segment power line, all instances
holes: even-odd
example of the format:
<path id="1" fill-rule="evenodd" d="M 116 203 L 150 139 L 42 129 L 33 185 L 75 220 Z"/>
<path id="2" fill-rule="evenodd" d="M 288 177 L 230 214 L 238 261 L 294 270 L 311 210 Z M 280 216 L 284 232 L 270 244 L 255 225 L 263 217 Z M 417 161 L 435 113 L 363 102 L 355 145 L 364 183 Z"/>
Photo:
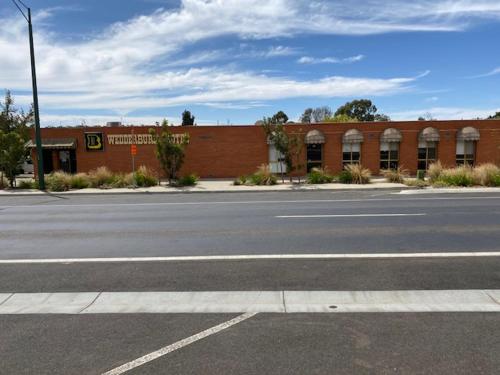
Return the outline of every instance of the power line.
<path id="1" fill-rule="evenodd" d="M 15 6 L 16 6 L 23 16 L 28 23 L 29 21 L 29 19 L 28 18 L 17 2 L 18 1 L 20 2 L 22 6 L 23 6 L 27 9 L 29 9 L 26 5 L 19 0 L 11 0 Z"/>

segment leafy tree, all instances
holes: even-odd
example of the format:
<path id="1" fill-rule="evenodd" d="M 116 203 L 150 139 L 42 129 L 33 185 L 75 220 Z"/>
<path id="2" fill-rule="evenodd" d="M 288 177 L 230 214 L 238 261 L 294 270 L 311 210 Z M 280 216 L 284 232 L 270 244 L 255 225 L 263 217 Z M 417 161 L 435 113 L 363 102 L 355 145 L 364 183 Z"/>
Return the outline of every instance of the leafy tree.
<path id="1" fill-rule="evenodd" d="M 374 121 L 379 122 L 386 122 L 391 121 L 390 117 L 388 115 L 382 114 L 376 114 L 375 117 Z"/>
<path id="2" fill-rule="evenodd" d="M 323 107 L 318 107 L 313 110 L 312 115 L 314 122 L 317 123 L 323 122 L 325 119 L 330 117 L 334 114 L 333 113 L 330 107 L 326 106 L 321 106 Z"/>
<path id="3" fill-rule="evenodd" d="M 268 139 L 275 147 L 277 152 L 285 158 L 289 151 L 289 139 L 287 134 L 284 129 L 283 123 L 279 122 L 273 121 L 273 118 L 264 118 L 263 120 L 262 127 Z M 284 182 L 284 172 L 281 165 L 283 164 L 279 163 L 280 167 L 280 171 L 282 182 Z"/>
<path id="4" fill-rule="evenodd" d="M 9 91 L 7 90 L 4 103 L 0 103 L 0 180 L 4 175 L 8 179 L 10 187 L 14 187 L 16 175 L 17 175 L 21 165 L 27 156 L 28 152 L 25 145 L 29 138 L 29 128 L 32 124 L 33 113 L 31 111 L 27 114 L 21 111 L 19 112 L 14 106 L 14 101 Z"/>
<path id="5" fill-rule="evenodd" d="M 380 114 L 376 118 L 377 112 L 377 107 L 373 104 L 371 100 L 365 99 L 359 100 L 354 100 L 345 104 L 337 109 L 334 116 L 346 115 L 351 118 L 354 118 L 361 122 L 383 121 L 387 121 L 389 119 L 387 116 Z"/>
<path id="6" fill-rule="evenodd" d="M 425 116 L 420 116 L 418 119 L 418 121 L 431 121 L 435 120 L 430 112 L 428 112 L 423 115 Z"/>
<path id="7" fill-rule="evenodd" d="M 357 122 L 359 121 L 355 118 L 352 118 L 347 115 L 339 115 L 331 117 L 325 119 L 324 122 L 341 123 L 348 123 L 353 122 Z"/>
<path id="8" fill-rule="evenodd" d="M 186 110 L 182 113 L 182 126 L 190 126 L 194 125 L 195 120 L 195 116 L 192 115 L 190 111 Z"/>
<path id="9" fill-rule="evenodd" d="M 173 180 L 177 180 L 177 175 L 184 161 L 185 153 L 185 148 L 189 142 L 189 135 L 183 135 L 180 139 L 170 132 L 167 120 L 163 120 L 162 127 L 159 136 L 155 130 L 156 129 L 150 129 L 150 133 L 156 141 L 156 154 L 162 168 L 168 177 L 169 184 L 171 184 Z"/>
<path id="10" fill-rule="evenodd" d="M 323 107 L 311 108 L 307 108 L 302 115 L 300 119 L 301 123 L 318 123 L 323 122 L 328 118 L 332 117 L 333 114 L 331 108 L 327 106 L 321 106 Z"/>
<path id="11" fill-rule="evenodd" d="M 496 112 L 495 114 L 488 117 L 488 119 L 500 119 L 500 112 Z"/>
<path id="12" fill-rule="evenodd" d="M 300 161 L 302 153 L 303 141 L 301 137 L 297 135 L 289 135 L 285 130 L 284 124 L 278 121 L 274 121 L 273 118 L 264 118 L 261 126 L 262 126 L 267 137 L 274 146 L 279 154 L 283 156 L 284 162 L 287 167 L 288 173 L 290 176 L 290 181 L 292 181 L 291 172 L 301 168 Z M 282 164 L 280 162 L 280 174 L 283 183 L 284 181 L 284 175 L 285 173 L 282 168 Z"/>
<path id="13" fill-rule="evenodd" d="M 312 123 L 312 119 L 313 119 L 312 115 L 313 111 L 313 108 L 307 108 L 301 116 L 300 118 L 300 122 L 303 123 Z"/>
<path id="14" fill-rule="evenodd" d="M 271 121 L 274 123 L 279 123 L 284 124 L 288 122 L 289 118 L 283 111 L 279 111 L 274 115 L 272 116 Z"/>

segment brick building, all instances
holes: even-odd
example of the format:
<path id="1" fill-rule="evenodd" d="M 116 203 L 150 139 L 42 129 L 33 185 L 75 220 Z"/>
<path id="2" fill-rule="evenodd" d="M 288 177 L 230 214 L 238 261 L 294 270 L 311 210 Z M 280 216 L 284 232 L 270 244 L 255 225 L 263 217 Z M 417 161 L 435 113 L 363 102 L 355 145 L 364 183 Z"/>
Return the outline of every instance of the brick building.
<path id="1" fill-rule="evenodd" d="M 458 121 L 425 121 L 316 124 L 292 124 L 285 127 L 287 132 L 298 135 L 304 142 L 302 156 L 304 167 L 299 173 L 304 175 L 307 169 L 317 166 L 323 166 L 335 173 L 341 171 L 345 163 L 360 162 L 376 175 L 382 168 L 402 166 L 414 174 L 419 169 L 425 169 L 433 160 L 439 160 L 446 166 L 468 163 L 475 164 L 490 162 L 500 165 L 500 120 L 462 120 Z M 132 167 L 131 144 L 136 144 L 135 166 L 144 165 L 160 171 L 152 138 L 148 134 L 150 127 L 112 126 L 114 127 L 42 128 L 42 139 L 46 172 L 61 170 L 72 172 L 86 172 L 101 166 L 106 166 L 115 172 L 130 172 Z M 261 164 L 269 164 L 276 173 L 280 169 L 277 152 L 267 141 L 261 126 L 190 126 L 186 127 L 170 127 L 172 133 L 180 135 L 184 133 L 189 134 L 190 140 L 186 150 L 186 158 L 181 173 L 195 173 L 204 178 L 228 178 L 251 173 Z"/>

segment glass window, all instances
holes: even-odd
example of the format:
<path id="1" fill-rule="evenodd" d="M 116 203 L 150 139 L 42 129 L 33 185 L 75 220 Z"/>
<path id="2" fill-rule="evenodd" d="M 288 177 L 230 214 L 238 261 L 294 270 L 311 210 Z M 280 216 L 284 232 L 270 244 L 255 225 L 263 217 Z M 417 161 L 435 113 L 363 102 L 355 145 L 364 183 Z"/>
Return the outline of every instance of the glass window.
<path id="1" fill-rule="evenodd" d="M 427 170 L 430 164 L 434 163 L 436 161 L 437 153 L 437 142 L 432 142 L 420 141 L 418 147 L 418 170 Z"/>
<path id="2" fill-rule="evenodd" d="M 269 144 L 269 165 L 272 173 L 280 174 L 281 172 L 286 173 L 287 169 L 286 165 L 284 161 L 284 155 L 276 150 L 276 148 L 273 144 Z"/>
<path id="3" fill-rule="evenodd" d="M 397 169 L 399 165 L 399 142 L 382 142 L 380 148 L 380 169 Z"/>
<path id="4" fill-rule="evenodd" d="M 359 143 L 344 143 L 343 146 L 343 166 L 345 167 L 346 165 L 353 164 L 359 164 L 360 162 L 361 148 L 361 144 Z"/>
<path id="5" fill-rule="evenodd" d="M 476 141 L 468 141 L 458 140 L 456 146 L 456 165 L 469 165 L 473 166 L 475 163 L 475 153 Z"/>
<path id="6" fill-rule="evenodd" d="M 312 168 L 321 168 L 323 163 L 322 150 L 323 152 L 323 145 L 321 144 L 308 144 L 307 147 L 307 173 L 308 171 L 309 173 Z"/>

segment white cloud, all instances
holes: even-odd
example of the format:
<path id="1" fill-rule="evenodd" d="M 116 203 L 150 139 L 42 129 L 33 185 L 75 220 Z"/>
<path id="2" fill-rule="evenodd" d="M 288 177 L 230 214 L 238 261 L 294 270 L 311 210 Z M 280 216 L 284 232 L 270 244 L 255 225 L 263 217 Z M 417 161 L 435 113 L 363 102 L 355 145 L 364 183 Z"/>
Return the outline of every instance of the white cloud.
<path id="1" fill-rule="evenodd" d="M 472 108 L 450 107 L 434 107 L 428 108 L 396 112 L 390 113 L 391 118 L 394 120 L 415 120 L 419 117 L 424 115 L 429 114 L 434 118 L 440 120 L 453 120 L 485 118 L 499 111 L 500 111 L 500 108 L 492 108 L 488 109 Z"/>
<path id="2" fill-rule="evenodd" d="M 321 58 L 317 58 L 306 56 L 304 56 L 296 61 L 300 64 L 346 64 L 351 63 L 358 62 L 364 59 L 366 57 L 363 55 L 357 55 L 351 57 L 343 58 L 329 57 Z"/>
<path id="3" fill-rule="evenodd" d="M 400 31 L 459 31 L 481 18 L 500 18 L 500 4 L 496 1 L 479 1 L 417 0 L 410 3 L 402 0 L 382 1 L 367 0 L 361 5 L 353 0 L 344 2 L 293 0 L 182 0 L 181 7 L 173 10 L 162 10 L 111 25 L 97 37 L 79 42 L 66 42 L 45 25 L 51 11 L 38 12 L 35 22 L 35 38 L 40 96 L 42 108 L 54 110 L 66 109 L 112 110 L 122 115 L 140 109 L 192 104 L 241 105 L 244 100 L 249 102 L 309 96 L 327 97 L 394 94 L 407 89 L 409 84 L 420 77 L 379 79 L 366 77 L 329 77 L 319 80 L 304 81 L 238 70 L 234 67 L 205 67 L 186 69 L 174 69 L 183 65 L 175 60 L 178 55 L 198 42 L 224 36 L 233 36 L 242 40 L 292 37 L 305 34 L 373 34 Z M 25 21 L 20 16 L 0 19 L 0 87 L 15 90 L 31 90 L 28 43 Z M 195 52 L 187 58 L 189 64 L 206 64 L 221 58 L 220 51 Z M 288 56 L 297 53 L 295 49 L 279 45 L 262 52 L 264 57 Z M 18 100 L 27 104 L 32 100 L 29 96 L 19 96 Z"/>
<path id="4" fill-rule="evenodd" d="M 498 67 L 487 73 L 473 76 L 468 77 L 468 78 L 473 79 L 478 78 L 482 78 L 496 75 L 500 74 L 500 67 Z"/>

